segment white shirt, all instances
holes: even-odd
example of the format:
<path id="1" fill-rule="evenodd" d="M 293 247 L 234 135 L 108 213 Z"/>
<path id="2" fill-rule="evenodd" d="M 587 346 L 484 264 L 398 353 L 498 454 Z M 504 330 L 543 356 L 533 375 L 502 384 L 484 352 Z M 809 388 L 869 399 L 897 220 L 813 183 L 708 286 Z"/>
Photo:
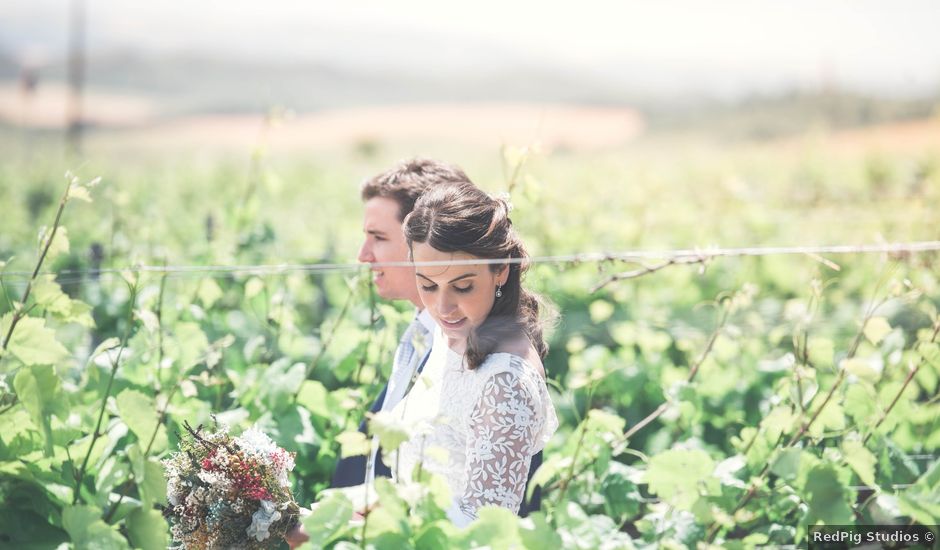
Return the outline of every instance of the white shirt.
<path id="1" fill-rule="evenodd" d="M 416 321 L 425 329 L 424 350 L 412 355 L 411 360 L 401 365 L 397 360 L 400 355 L 400 350 L 396 348 L 395 358 L 382 405 L 381 410 L 386 411 L 392 410 L 402 399 L 409 386 L 412 377 L 426 355 L 432 352 L 435 343 L 441 341 L 442 334 L 438 335 L 438 328 L 426 308 L 416 312 L 416 318 L 405 331 L 409 330 Z M 373 482 L 375 475 L 375 465 L 379 444 L 378 438 L 374 435 L 372 443 L 371 461 L 369 463 L 368 482 Z"/>
<path id="2" fill-rule="evenodd" d="M 438 331 L 437 327 L 427 309 L 416 312 L 416 320 L 425 328 L 425 350 L 414 355 L 408 364 L 401 364 L 393 363 L 393 368 L 388 382 L 388 386 L 381 410 L 385 411 L 393 409 L 404 396 L 414 372 L 420 364 L 425 354 L 433 349 L 434 344 L 437 340 L 435 335 Z M 396 349 L 396 359 L 399 351 Z"/>

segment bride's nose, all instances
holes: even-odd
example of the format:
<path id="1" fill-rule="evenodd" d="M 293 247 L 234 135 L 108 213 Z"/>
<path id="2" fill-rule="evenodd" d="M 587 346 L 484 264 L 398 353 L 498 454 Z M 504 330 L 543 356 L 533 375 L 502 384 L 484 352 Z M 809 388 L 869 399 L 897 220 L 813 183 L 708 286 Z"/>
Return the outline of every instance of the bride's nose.
<path id="1" fill-rule="evenodd" d="M 447 292 L 438 292 L 438 311 L 441 316 L 447 316 L 454 312 L 457 308 L 457 301 Z"/>

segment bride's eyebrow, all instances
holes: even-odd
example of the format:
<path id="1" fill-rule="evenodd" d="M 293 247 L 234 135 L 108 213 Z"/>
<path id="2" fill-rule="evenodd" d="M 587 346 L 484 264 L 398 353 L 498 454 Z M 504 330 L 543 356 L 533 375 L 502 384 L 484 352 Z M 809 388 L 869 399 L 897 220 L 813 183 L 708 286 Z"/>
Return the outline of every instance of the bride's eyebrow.
<path id="1" fill-rule="evenodd" d="M 473 277 L 477 275 L 477 273 L 466 273 L 451 280 L 446 283 L 451 284 L 466 278 Z M 421 277 L 430 282 L 436 284 L 433 280 L 426 276 L 420 273 L 415 272 L 417 276 Z"/>

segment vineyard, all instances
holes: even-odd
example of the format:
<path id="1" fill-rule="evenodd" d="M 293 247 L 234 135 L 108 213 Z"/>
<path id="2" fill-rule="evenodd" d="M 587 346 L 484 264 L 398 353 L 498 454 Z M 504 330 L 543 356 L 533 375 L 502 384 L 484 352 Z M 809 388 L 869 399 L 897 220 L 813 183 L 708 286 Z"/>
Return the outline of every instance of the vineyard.
<path id="1" fill-rule="evenodd" d="M 513 221 L 537 260 L 526 283 L 552 300 L 560 314 L 545 367 L 560 424 L 535 478 L 542 488 L 542 510 L 523 520 L 500 508 L 486 508 L 470 527 L 459 531 L 444 516 L 451 499 L 440 480 L 425 479 L 419 488 L 376 482 L 380 503 L 361 521 L 351 520 L 357 505 L 341 494 L 322 495 L 340 456 L 370 451 L 356 428 L 389 375 L 396 344 L 413 311 L 377 298 L 363 269 L 352 265 L 362 232 L 357 183 L 398 159 L 394 151 L 357 150 L 324 157 L 270 157 L 260 148 L 249 158 L 100 158 L 76 165 L 54 157 L 40 165 L 10 158 L 0 168 L 0 548 L 165 548 L 170 544 L 163 459 L 176 449 L 184 423 L 210 425 L 213 417 L 238 432 L 255 425 L 296 456 L 292 491 L 300 504 L 320 503 L 304 523 L 312 538 L 304 548 L 741 548 L 801 545 L 811 524 L 940 524 L 940 256 L 936 249 L 714 255 L 713 247 L 804 247 L 937 241 L 940 182 L 937 144 L 884 153 L 830 148 L 821 143 L 700 148 L 650 143 L 624 153 L 506 148 L 450 157 L 487 191 L 508 191 L 514 204 Z M 408 436 L 397 426 L 384 426 L 379 433 L 387 447 Z M 634 250 L 661 251 L 641 258 L 602 254 Z"/>

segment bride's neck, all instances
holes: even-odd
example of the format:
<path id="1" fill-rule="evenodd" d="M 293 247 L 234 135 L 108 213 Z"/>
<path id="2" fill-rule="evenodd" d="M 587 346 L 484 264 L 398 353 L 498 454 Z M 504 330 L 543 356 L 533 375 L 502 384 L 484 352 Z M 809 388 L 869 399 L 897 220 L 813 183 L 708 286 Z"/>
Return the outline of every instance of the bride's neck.
<path id="1" fill-rule="evenodd" d="M 463 354 L 466 350 L 466 338 L 453 338 L 447 337 L 447 344 L 448 348 L 454 352 L 459 354 Z"/>

